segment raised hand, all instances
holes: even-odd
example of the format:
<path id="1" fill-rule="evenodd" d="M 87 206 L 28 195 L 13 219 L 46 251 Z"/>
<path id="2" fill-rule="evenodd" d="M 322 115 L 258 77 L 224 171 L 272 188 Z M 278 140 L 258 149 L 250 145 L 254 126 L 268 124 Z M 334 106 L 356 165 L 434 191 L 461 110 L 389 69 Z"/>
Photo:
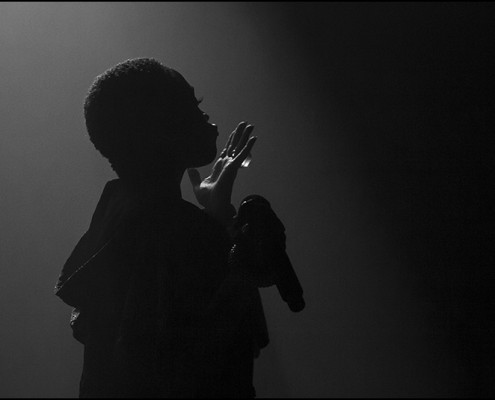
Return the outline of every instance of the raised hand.
<path id="1" fill-rule="evenodd" d="M 199 173 L 196 169 L 188 169 L 188 173 L 197 201 L 204 207 L 206 212 L 222 222 L 227 223 L 227 220 L 232 212 L 231 197 L 234 183 L 238 170 L 251 152 L 257 137 L 249 137 L 255 127 L 242 121 L 230 135 L 226 144 L 219 157 L 214 164 L 210 175 L 202 180 Z"/>

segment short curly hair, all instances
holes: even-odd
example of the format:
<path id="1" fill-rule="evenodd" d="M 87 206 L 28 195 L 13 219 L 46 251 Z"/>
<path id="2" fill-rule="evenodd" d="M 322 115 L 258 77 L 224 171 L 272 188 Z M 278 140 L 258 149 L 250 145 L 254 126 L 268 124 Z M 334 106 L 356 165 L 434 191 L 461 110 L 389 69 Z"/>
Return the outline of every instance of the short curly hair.
<path id="1" fill-rule="evenodd" d="M 137 150 L 153 143 L 153 138 L 158 134 L 163 135 L 179 128 L 184 118 L 184 105 L 196 101 L 193 89 L 177 71 L 165 66 L 153 58 L 138 58 L 124 61 L 109 69 L 97 77 L 91 86 L 84 102 L 84 113 L 87 130 L 91 141 L 99 152 L 108 159 L 113 169 L 120 175 L 125 164 L 136 160 Z"/>

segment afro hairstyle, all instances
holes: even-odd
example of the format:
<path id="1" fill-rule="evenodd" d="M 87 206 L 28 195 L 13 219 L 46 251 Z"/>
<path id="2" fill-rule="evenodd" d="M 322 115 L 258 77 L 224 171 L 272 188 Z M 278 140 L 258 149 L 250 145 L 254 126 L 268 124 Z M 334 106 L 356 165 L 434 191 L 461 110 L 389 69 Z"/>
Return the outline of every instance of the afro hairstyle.
<path id="1" fill-rule="evenodd" d="M 192 102 L 198 103 L 194 96 L 194 91 L 179 72 L 165 66 L 153 58 L 138 58 L 124 61 L 109 69 L 95 79 L 89 90 L 84 102 L 84 113 L 87 130 L 91 141 L 99 152 L 108 159 L 113 169 L 120 175 L 126 164 L 140 162 L 146 152 L 142 150 L 152 148 L 154 139 L 159 135 L 166 135 L 179 130 L 185 117 L 184 112 Z"/>

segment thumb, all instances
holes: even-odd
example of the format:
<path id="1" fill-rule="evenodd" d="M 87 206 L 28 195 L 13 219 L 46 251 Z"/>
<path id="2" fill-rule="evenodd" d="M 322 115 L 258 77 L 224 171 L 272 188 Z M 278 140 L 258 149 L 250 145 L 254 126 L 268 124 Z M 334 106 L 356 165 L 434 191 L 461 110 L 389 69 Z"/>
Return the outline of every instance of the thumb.
<path id="1" fill-rule="evenodd" d="M 192 184 L 193 188 L 199 187 L 201 183 L 201 179 L 200 174 L 196 169 L 191 168 L 187 170 L 189 178 Z"/>

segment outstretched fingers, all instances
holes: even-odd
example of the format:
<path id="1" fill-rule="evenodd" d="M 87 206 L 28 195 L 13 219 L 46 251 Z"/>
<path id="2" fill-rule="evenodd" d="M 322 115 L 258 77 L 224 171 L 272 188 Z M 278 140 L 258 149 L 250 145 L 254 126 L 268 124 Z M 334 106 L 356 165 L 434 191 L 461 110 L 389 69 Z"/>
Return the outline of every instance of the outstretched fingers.
<path id="1" fill-rule="evenodd" d="M 240 153 L 240 152 L 245 146 L 248 140 L 250 135 L 253 131 L 254 129 L 254 125 L 247 125 L 238 142 L 234 151 L 234 156 Z"/>
<path id="2" fill-rule="evenodd" d="M 236 167 L 240 167 L 242 163 L 247 157 L 250 153 L 258 137 L 254 136 L 249 139 L 246 144 L 237 156 L 235 156 L 233 163 Z"/>
<path id="3" fill-rule="evenodd" d="M 238 143 L 241 138 L 244 131 L 246 129 L 247 123 L 243 121 L 243 122 L 239 123 L 238 125 L 232 134 L 232 140 L 229 140 L 229 145 L 227 151 L 227 155 L 232 157 L 235 153 L 236 148 Z"/>
<path id="4" fill-rule="evenodd" d="M 224 157 L 228 155 L 228 151 L 232 141 L 233 136 L 234 136 L 235 131 L 236 130 L 232 131 L 225 146 L 220 154 L 220 157 Z"/>

